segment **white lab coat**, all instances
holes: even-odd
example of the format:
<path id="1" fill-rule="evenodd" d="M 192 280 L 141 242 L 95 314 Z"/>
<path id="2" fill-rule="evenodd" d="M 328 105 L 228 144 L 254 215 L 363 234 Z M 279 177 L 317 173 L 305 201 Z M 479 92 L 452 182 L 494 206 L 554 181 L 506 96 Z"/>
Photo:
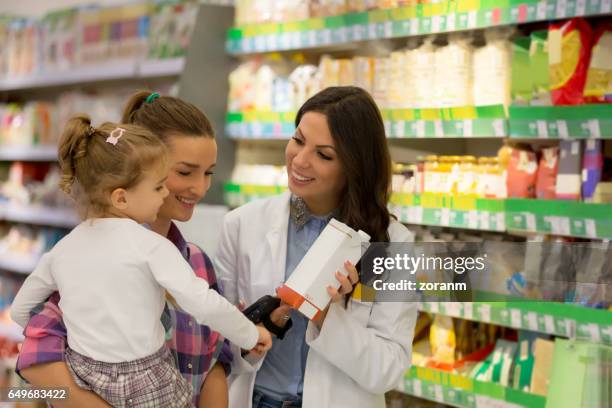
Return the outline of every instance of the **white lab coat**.
<path id="1" fill-rule="evenodd" d="M 411 348 L 417 311 L 415 303 L 363 303 L 352 298 L 346 310 L 343 304 L 334 303 L 330 307 L 321 331 L 311 322 L 307 327 L 306 341 L 310 348 L 307 359 L 304 381 L 303 408 L 364 408 L 385 407 L 384 393 L 395 388 L 411 362 Z M 252 202 L 228 213 L 225 218 L 215 262 L 216 272 L 226 297 L 235 304 L 242 300 L 249 305 L 265 294 L 275 294 L 275 289 L 284 282 L 287 244 L 290 193 Z M 234 362 L 230 379 L 230 408 L 251 408 L 256 371 L 261 365 L 261 361 L 248 362 L 240 357 L 239 351 L 234 348 Z M 392 243 L 413 241 L 412 232 L 394 220 L 388 229 Z"/>

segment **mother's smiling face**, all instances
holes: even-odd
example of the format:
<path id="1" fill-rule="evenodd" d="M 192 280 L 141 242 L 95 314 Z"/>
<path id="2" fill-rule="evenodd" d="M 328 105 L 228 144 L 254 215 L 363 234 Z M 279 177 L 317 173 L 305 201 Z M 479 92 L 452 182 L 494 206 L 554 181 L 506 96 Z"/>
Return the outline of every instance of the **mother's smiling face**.
<path id="1" fill-rule="evenodd" d="M 211 137 L 180 135 L 169 136 L 168 143 L 171 167 L 166 183 L 169 192 L 158 214 L 158 218 L 185 222 L 191 219 L 195 206 L 205 195 L 209 189 L 217 158 L 217 145 L 215 139 Z"/>

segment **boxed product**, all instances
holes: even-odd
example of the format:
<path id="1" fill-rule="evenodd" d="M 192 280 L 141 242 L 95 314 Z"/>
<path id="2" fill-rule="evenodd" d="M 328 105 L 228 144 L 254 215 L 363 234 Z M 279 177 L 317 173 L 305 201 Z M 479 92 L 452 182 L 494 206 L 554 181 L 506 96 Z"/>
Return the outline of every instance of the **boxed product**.
<path id="1" fill-rule="evenodd" d="M 592 31 L 588 23 L 583 18 L 576 18 L 566 22 L 553 24 L 550 27 L 548 36 L 550 76 L 553 105 L 575 105 L 584 103 L 584 92 L 588 67 L 590 62 L 592 42 Z"/>
<path id="2" fill-rule="evenodd" d="M 536 154 L 532 151 L 516 148 L 512 148 L 507 169 L 507 177 L 506 181 L 507 189 L 507 196 L 510 198 L 531 198 L 535 197 L 536 174 L 538 166 Z"/>
<path id="3" fill-rule="evenodd" d="M 585 201 L 592 201 L 597 185 L 602 179 L 603 164 L 604 160 L 602 150 L 602 140 L 597 140 L 591 139 L 586 141 L 585 151 L 584 152 L 582 166 L 582 199 Z"/>
<path id="4" fill-rule="evenodd" d="M 566 199 L 579 200 L 581 197 L 582 146 L 581 141 L 560 140 L 560 157 L 555 191 L 557 199 Z"/>
<path id="5" fill-rule="evenodd" d="M 588 70 L 585 88 L 585 96 L 588 102 L 612 102 L 612 23 L 608 23 L 597 30 L 595 36 L 591 59 Z"/>
<path id="6" fill-rule="evenodd" d="M 539 338 L 535 340 L 533 353 L 534 357 L 533 370 L 530 385 L 530 392 L 536 394 L 544 396 L 548 395 L 548 387 L 551 376 L 551 370 L 553 361 L 554 345 L 554 341 L 552 341 Z"/>
<path id="7" fill-rule="evenodd" d="M 533 76 L 531 70 L 530 50 L 531 44 L 531 37 L 518 37 L 514 39 L 512 50 L 511 88 L 512 102 L 525 104 L 531 101 L 533 92 Z"/>
<path id="8" fill-rule="evenodd" d="M 534 94 L 532 104 L 543 105 L 551 105 L 550 84 L 549 61 L 548 34 L 548 30 L 541 30 L 531 33 L 530 60 L 533 90 Z"/>
<path id="9" fill-rule="evenodd" d="M 322 232 L 282 287 L 276 292 L 283 301 L 299 311 L 311 320 L 315 318 L 329 305 L 330 297 L 327 291 L 327 286 L 338 287 L 338 282 L 335 275 L 337 271 L 345 274 L 344 262 L 347 260 L 354 264 L 358 262 L 362 254 L 362 244 L 367 244 L 371 237 L 363 231 L 356 231 L 344 224 L 332 218 L 326 227 Z"/>
<path id="10" fill-rule="evenodd" d="M 559 160 L 559 151 L 558 147 L 551 147 L 542 149 L 541 156 L 537 172 L 536 183 L 536 198 L 543 199 L 552 199 L 556 198 L 556 182 Z"/>

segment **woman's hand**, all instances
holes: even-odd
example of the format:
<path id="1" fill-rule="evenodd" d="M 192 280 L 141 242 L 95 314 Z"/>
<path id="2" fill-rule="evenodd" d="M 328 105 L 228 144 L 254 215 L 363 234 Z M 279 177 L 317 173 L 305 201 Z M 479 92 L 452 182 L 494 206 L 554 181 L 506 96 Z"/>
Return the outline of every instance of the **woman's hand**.
<path id="1" fill-rule="evenodd" d="M 270 317 L 271 322 L 275 325 L 281 328 L 284 328 L 291 316 L 291 306 L 281 301 L 281 305 L 271 312 Z"/>
<path id="2" fill-rule="evenodd" d="M 337 289 L 331 286 L 328 286 L 327 291 L 331 298 L 330 305 L 333 303 L 342 301 L 346 295 L 352 292 L 355 285 L 357 285 L 359 281 L 359 277 L 358 272 L 354 265 L 350 261 L 345 261 L 344 266 L 347 273 L 346 275 L 338 271 L 336 273 L 336 278 L 341 286 Z M 325 320 L 329 306 L 323 311 L 313 321 L 320 330 Z"/>

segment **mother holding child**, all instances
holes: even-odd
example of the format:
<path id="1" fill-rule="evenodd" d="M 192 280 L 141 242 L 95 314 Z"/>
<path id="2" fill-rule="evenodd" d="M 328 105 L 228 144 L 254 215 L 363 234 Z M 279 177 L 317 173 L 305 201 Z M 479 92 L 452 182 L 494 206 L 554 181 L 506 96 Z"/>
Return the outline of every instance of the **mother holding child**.
<path id="1" fill-rule="evenodd" d="M 204 114 L 187 101 L 139 91 L 129 101 L 120 124 L 106 124 L 93 129 L 83 115 L 68 122 L 60 147 L 60 163 L 64 177 L 61 185 L 84 205 L 85 220 L 43 257 L 18 294 L 11 311 L 16 322 L 27 327 L 17 367 L 21 375 L 36 387 L 68 387 L 69 400 L 52 402 L 58 407 L 144 406 L 149 407 L 306 407 L 384 407 L 384 393 L 394 388 L 410 363 L 412 337 L 416 318 L 415 303 L 362 302 L 353 296 L 360 277 L 359 268 L 347 262 L 343 273 L 337 273 L 338 288 L 327 288 L 332 302 L 316 321 L 310 321 L 283 304 L 270 314 L 271 330 L 278 338 L 247 320 L 233 305 L 250 304 L 283 284 L 332 217 L 371 236 L 373 242 L 412 241 L 412 233 L 391 217 L 386 207 L 389 195 L 391 163 L 380 112 L 368 93 L 356 87 L 334 87 L 322 91 L 304 103 L 296 118 L 296 131 L 285 151 L 290 191 L 277 197 L 253 202 L 230 212 L 225 218 L 215 265 L 226 300 L 222 298 L 211 261 L 202 250 L 184 240 L 173 221 L 189 221 L 195 205 L 209 189 L 217 154 L 212 126 Z"/>

